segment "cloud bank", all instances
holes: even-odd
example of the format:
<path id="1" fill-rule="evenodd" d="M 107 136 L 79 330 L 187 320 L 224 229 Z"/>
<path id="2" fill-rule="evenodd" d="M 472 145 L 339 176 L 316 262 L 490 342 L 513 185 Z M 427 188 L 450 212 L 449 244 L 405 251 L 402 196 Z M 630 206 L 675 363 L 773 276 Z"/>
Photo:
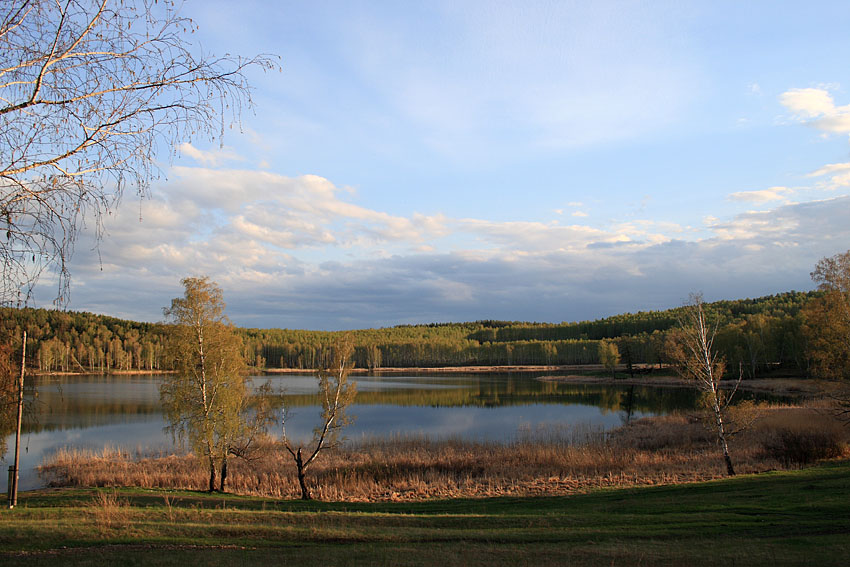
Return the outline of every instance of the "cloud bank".
<path id="1" fill-rule="evenodd" d="M 72 265 L 74 308 L 143 320 L 160 320 L 162 307 L 181 292 L 180 278 L 207 273 L 223 287 L 230 317 L 241 326 L 337 329 L 483 319 L 558 321 L 587 319 L 627 311 L 676 307 L 692 291 L 703 291 L 708 299 L 753 296 L 811 287 L 807 275 L 818 258 L 844 250 L 850 240 L 850 196 L 777 206 L 771 210 L 743 213 L 724 221 L 712 220 L 706 225 L 707 237 L 687 239 L 689 232 L 674 223 L 639 221 L 602 228 L 554 222 L 498 222 L 482 219 L 416 214 L 397 216 L 357 205 L 355 192 L 316 175 L 288 177 L 265 171 L 182 166 L 173 168 L 169 180 L 136 208 L 127 203 L 107 223 L 108 234 L 97 250 L 79 245 Z M 770 188 L 764 195 L 782 194 L 781 188 Z M 845 170 L 827 166 L 829 174 Z"/>

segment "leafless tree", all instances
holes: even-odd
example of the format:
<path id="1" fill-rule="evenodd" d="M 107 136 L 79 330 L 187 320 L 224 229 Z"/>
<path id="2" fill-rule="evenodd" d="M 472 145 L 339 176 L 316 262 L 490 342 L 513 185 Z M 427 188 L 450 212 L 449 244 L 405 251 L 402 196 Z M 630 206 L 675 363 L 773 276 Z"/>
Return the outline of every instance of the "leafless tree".
<path id="1" fill-rule="evenodd" d="M 282 422 L 282 439 L 285 449 L 292 457 L 296 466 L 298 479 L 303 500 L 310 500 L 312 496 L 305 479 L 307 470 L 323 450 L 337 446 L 339 442 L 342 429 L 353 421 L 347 413 L 347 409 L 353 402 L 356 392 L 356 382 L 348 382 L 348 376 L 353 366 L 351 359 L 354 351 L 353 339 L 344 336 L 334 347 L 333 363 L 330 368 L 318 371 L 319 393 L 322 405 L 321 423 L 314 430 L 313 439 L 307 446 L 295 443 L 286 433 L 287 411 L 284 407 Z"/>
<path id="2" fill-rule="evenodd" d="M 143 197 L 160 171 L 154 158 L 159 150 L 173 151 L 177 142 L 199 138 L 220 139 L 227 125 L 237 122 L 244 105 L 251 106 L 250 89 L 244 72 L 253 65 L 266 69 L 276 66 L 270 57 L 213 56 L 193 48 L 187 37 L 196 30 L 192 21 L 181 15 L 181 2 L 146 0 L 6 0 L 0 4 L 0 253 L 2 266 L 1 303 L 26 304 L 39 277 L 47 269 L 56 271 L 57 303 L 67 302 L 69 278 L 68 262 L 78 231 L 87 224 L 101 237 L 103 217 L 113 210 L 127 186 Z"/>
<path id="3" fill-rule="evenodd" d="M 670 334 L 667 347 L 668 355 L 682 377 L 694 383 L 696 388 L 704 395 L 704 400 L 710 411 L 712 424 L 722 451 L 728 474 L 732 476 L 735 472 L 729 452 L 728 439 L 733 432 L 729 431 L 725 418 L 727 410 L 740 384 L 742 373 L 729 393 L 721 388 L 721 381 L 726 369 L 725 361 L 715 348 L 714 343 L 718 328 L 718 321 L 709 322 L 701 294 L 692 294 L 688 303 L 684 306 L 679 323 L 679 328 Z"/>

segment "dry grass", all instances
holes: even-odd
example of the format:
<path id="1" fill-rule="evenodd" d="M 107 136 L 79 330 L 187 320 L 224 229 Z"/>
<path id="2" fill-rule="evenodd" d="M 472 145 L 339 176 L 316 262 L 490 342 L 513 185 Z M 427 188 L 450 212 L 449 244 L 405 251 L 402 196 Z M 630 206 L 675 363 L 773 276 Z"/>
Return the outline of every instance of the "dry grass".
<path id="1" fill-rule="evenodd" d="M 523 496 L 582 492 L 593 488 L 680 483 L 724 477 L 724 466 L 710 430 L 689 416 L 668 416 L 640 420 L 609 433 L 590 427 L 522 431 L 517 442 L 508 444 L 478 443 L 454 440 L 436 441 L 425 438 L 403 438 L 363 441 L 322 455 L 307 474 L 315 497 L 323 500 L 350 501 L 410 500 L 508 495 Z M 192 455 L 143 456 L 108 450 L 96 453 L 64 449 L 42 464 L 42 473 L 52 486 L 119 486 L 203 490 L 207 481 L 203 469 Z M 795 438 L 807 439 L 804 446 L 832 446 L 827 453 L 805 452 L 817 456 L 850 456 L 847 447 L 849 430 L 840 426 L 829 411 L 812 407 L 775 407 L 762 410 L 762 419 L 732 440 L 731 453 L 739 474 L 798 467 L 806 461 L 785 450 Z M 229 488 L 232 492 L 296 499 L 300 494 L 291 458 L 276 444 L 269 442 L 259 458 L 250 462 L 232 460 L 229 469 Z M 792 432 L 783 438 L 782 431 Z"/>
<path id="2" fill-rule="evenodd" d="M 106 533 L 112 530 L 124 527 L 127 523 L 129 518 L 129 510 L 127 501 L 118 497 L 114 491 L 108 492 L 102 491 L 95 494 L 88 507 L 96 525 L 101 533 Z"/>

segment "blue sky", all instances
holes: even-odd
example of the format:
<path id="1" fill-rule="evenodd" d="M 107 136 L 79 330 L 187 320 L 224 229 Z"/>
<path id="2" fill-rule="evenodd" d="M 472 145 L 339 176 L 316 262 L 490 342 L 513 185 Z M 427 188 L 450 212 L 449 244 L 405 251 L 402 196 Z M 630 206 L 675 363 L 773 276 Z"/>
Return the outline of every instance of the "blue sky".
<path id="1" fill-rule="evenodd" d="M 570 321 L 680 305 L 690 292 L 702 291 L 708 300 L 748 297 L 812 287 L 808 275 L 817 259 L 850 249 L 850 6 L 845 2 L 291 2 L 188 1 L 183 12 L 200 26 L 192 41 L 209 53 L 279 54 L 282 72 L 252 72 L 254 108 L 224 138 L 224 147 L 195 140 L 181 146 L 175 159 L 162 152 L 163 178 L 141 204 L 128 195 L 107 224 L 108 234 L 96 253 L 83 235 L 73 258 L 71 308 L 142 320 L 161 320 L 161 308 L 181 293 L 180 278 L 207 273 L 222 286 L 232 320 L 242 326 L 337 329 L 482 319 Z"/>

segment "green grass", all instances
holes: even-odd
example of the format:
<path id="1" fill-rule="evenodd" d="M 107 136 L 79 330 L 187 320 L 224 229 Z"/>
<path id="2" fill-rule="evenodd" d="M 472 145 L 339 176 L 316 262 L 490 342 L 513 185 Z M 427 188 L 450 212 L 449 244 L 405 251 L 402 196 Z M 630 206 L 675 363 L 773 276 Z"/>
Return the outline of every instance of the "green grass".
<path id="1" fill-rule="evenodd" d="M 400 503 L 338 503 L 287 501 L 232 495 L 123 489 L 41 491 L 21 494 L 16 510 L 0 510 L 0 564 L 53 565 L 282 565 L 491 565 L 840 565 L 850 556 L 850 462 L 835 462 L 799 471 L 746 476 L 698 484 L 603 491 L 567 497 L 531 498 L 501 498 Z"/>

